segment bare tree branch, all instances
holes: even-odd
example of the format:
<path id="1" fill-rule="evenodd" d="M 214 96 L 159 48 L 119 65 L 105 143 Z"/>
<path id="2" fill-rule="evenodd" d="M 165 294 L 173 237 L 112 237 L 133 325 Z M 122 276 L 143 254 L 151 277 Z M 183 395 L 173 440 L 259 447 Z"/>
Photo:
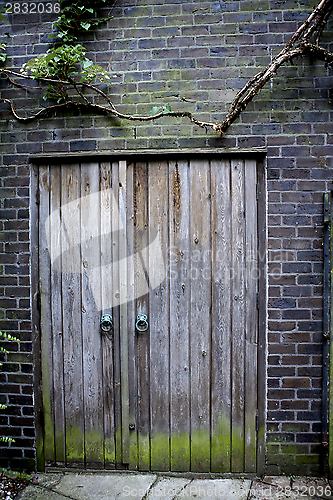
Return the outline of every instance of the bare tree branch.
<path id="1" fill-rule="evenodd" d="M 224 135 L 229 126 L 237 119 L 240 114 L 282 65 L 291 60 L 297 56 L 312 54 L 319 59 L 323 60 L 329 64 L 333 61 L 333 54 L 317 45 L 309 42 L 310 37 L 317 31 L 321 33 L 328 19 L 333 7 L 333 0 L 322 0 L 297 30 L 288 42 L 279 53 L 264 70 L 258 73 L 243 86 L 234 99 L 225 118 L 219 126 L 218 133 Z"/>
<path id="2" fill-rule="evenodd" d="M 313 56 L 317 59 L 321 60 L 327 63 L 327 64 L 331 64 L 333 61 L 333 53 L 328 51 L 325 49 L 315 44 L 308 43 L 304 43 L 302 46 L 305 55 Z"/>
<path id="3" fill-rule="evenodd" d="M 321 0 L 314 10 L 295 32 L 289 41 L 264 69 L 251 78 L 236 95 L 224 119 L 220 122 L 208 122 L 197 119 L 192 113 L 188 112 L 162 110 L 152 115 L 146 116 L 127 114 L 118 111 L 109 96 L 98 87 L 87 83 L 76 82 L 70 79 L 66 80 L 60 80 L 49 78 L 37 78 L 41 82 L 56 85 L 63 85 L 70 89 L 74 89 L 81 101 L 70 99 L 58 104 L 48 106 L 29 116 L 23 117 L 18 114 L 12 101 L 8 99 L 2 99 L 2 102 L 9 104 L 13 117 L 22 122 L 27 122 L 61 109 L 69 108 L 94 112 L 100 114 L 114 116 L 118 118 L 132 121 L 149 122 L 165 116 L 186 118 L 192 123 L 206 129 L 211 129 L 223 136 L 232 123 L 238 118 L 241 113 L 266 84 L 276 73 L 281 66 L 299 56 L 310 56 L 323 61 L 328 65 L 333 63 L 333 53 L 320 46 L 319 42 L 326 24 L 332 12 L 333 6 L 333 0 Z M 16 86 L 27 87 L 14 81 L 11 76 L 22 78 L 35 79 L 30 76 L 3 68 L 0 73 Z M 101 105 L 93 103 L 83 93 L 84 87 L 103 97 L 107 105 Z M 315 38 L 314 43 L 310 41 L 313 36 Z"/>
<path id="4" fill-rule="evenodd" d="M 27 117 L 23 117 L 17 114 L 17 113 L 11 100 L 7 99 L 1 99 L 1 102 L 8 103 L 10 107 L 12 113 L 16 120 L 20 122 L 28 122 L 36 119 L 43 116 L 51 113 L 60 109 L 74 107 L 78 107 L 78 103 L 74 101 L 65 101 L 67 102 L 49 106 L 43 108 L 37 112 Z"/>

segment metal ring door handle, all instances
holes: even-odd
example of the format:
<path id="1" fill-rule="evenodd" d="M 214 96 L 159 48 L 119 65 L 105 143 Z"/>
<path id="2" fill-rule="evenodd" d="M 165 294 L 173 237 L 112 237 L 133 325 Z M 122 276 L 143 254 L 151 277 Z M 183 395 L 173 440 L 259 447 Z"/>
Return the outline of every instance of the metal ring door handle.
<path id="1" fill-rule="evenodd" d="M 136 330 L 140 332 L 144 332 L 147 331 L 148 327 L 148 319 L 146 315 L 144 314 L 138 314 L 136 320 Z"/>
<path id="2" fill-rule="evenodd" d="M 101 319 L 100 326 L 102 331 L 105 332 L 110 332 L 110 331 L 113 327 L 113 320 L 111 315 L 109 314 L 104 314 Z"/>

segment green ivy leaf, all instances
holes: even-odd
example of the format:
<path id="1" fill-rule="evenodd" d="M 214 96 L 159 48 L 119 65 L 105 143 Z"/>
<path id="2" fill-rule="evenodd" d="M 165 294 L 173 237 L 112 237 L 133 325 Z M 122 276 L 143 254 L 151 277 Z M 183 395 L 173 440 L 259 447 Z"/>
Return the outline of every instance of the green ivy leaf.
<path id="1" fill-rule="evenodd" d="M 88 59 L 84 59 L 82 62 L 82 68 L 85 69 L 92 66 L 93 64 L 93 62 L 92 61 Z"/>
<path id="2" fill-rule="evenodd" d="M 167 113 L 171 112 L 171 105 L 169 102 L 167 105 L 163 106 L 162 111 L 163 114 L 167 114 Z"/>
<path id="3" fill-rule="evenodd" d="M 50 53 L 51 54 L 47 54 L 45 57 L 45 60 L 47 63 L 54 59 L 55 58 L 54 54 Z"/>
<path id="4" fill-rule="evenodd" d="M 8 19 L 6 19 L 6 18 L 0 11 L 0 20 L 6 23 L 9 23 Z"/>
<path id="5" fill-rule="evenodd" d="M 3 14 L 4 12 L 11 13 L 13 12 L 11 10 L 10 12 L 4 7 L 3 6 L 0 10 L 0 20 L 8 24 L 9 22 L 9 21 Z"/>
<path id="6" fill-rule="evenodd" d="M 90 26 L 91 28 L 91 23 L 87 22 L 85 22 L 81 21 L 80 24 L 83 29 L 88 30 L 89 30 Z"/>
<path id="7" fill-rule="evenodd" d="M 153 106 L 150 111 L 150 115 L 153 116 L 161 112 L 162 111 L 162 107 L 160 106 Z"/>
<path id="8" fill-rule="evenodd" d="M 3 41 L 1 41 L 0 44 L 0 62 L 2 63 L 6 61 L 7 57 L 6 50 L 6 46 L 7 42 Z"/>
<path id="9" fill-rule="evenodd" d="M 0 439 L 0 441 L 4 442 L 8 442 L 13 443 L 16 441 L 14 439 L 7 436 L 1 436 Z"/>

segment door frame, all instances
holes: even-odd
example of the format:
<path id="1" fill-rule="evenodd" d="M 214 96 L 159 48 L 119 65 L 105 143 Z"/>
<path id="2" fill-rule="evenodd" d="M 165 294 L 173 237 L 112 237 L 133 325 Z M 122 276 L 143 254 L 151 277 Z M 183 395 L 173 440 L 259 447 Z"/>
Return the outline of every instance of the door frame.
<path id="1" fill-rule="evenodd" d="M 39 237 L 39 184 L 38 177 L 40 165 L 48 165 L 74 162 L 79 163 L 104 160 L 116 160 L 139 157 L 140 161 L 145 157 L 153 158 L 172 157 L 182 158 L 199 157 L 209 158 L 218 156 L 228 158 L 255 159 L 257 170 L 257 200 L 258 244 L 258 342 L 257 350 L 258 356 L 257 383 L 258 404 L 257 425 L 257 454 L 256 475 L 263 475 L 265 471 L 265 447 L 266 425 L 267 395 L 267 247 L 266 170 L 266 148 L 237 149 L 203 148 L 201 149 L 139 150 L 125 150 L 98 152 L 49 154 L 31 154 L 29 158 L 31 163 L 30 176 L 30 230 L 31 252 L 30 256 L 31 274 L 32 337 L 34 370 L 35 416 L 37 471 L 45 471 L 44 450 L 44 439 L 41 354 L 40 296 L 39 291 L 39 249 L 38 245 Z"/>

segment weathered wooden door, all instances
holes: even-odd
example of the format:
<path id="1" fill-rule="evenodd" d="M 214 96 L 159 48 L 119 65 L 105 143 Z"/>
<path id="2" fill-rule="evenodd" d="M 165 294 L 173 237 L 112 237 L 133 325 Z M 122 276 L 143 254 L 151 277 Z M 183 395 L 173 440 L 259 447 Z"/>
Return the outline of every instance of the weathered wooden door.
<path id="1" fill-rule="evenodd" d="M 256 165 L 255 160 L 231 159 L 216 156 L 206 160 L 201 157 L 125 160 L 39 167 L 39 281 L 41 305 L 42 384 L 44 421 L 44 454 L 46 464 L 71 467 L 120 468 L 167 471 L 230 472 L 256 472 L 257 436 L 257 305 L 258 279 Z M 99 324 L 104 313 L 112 315 L 113 327 L 104 333 Z M 145 314 L 147 319 L 137 322 L 138 314 Z"/>

